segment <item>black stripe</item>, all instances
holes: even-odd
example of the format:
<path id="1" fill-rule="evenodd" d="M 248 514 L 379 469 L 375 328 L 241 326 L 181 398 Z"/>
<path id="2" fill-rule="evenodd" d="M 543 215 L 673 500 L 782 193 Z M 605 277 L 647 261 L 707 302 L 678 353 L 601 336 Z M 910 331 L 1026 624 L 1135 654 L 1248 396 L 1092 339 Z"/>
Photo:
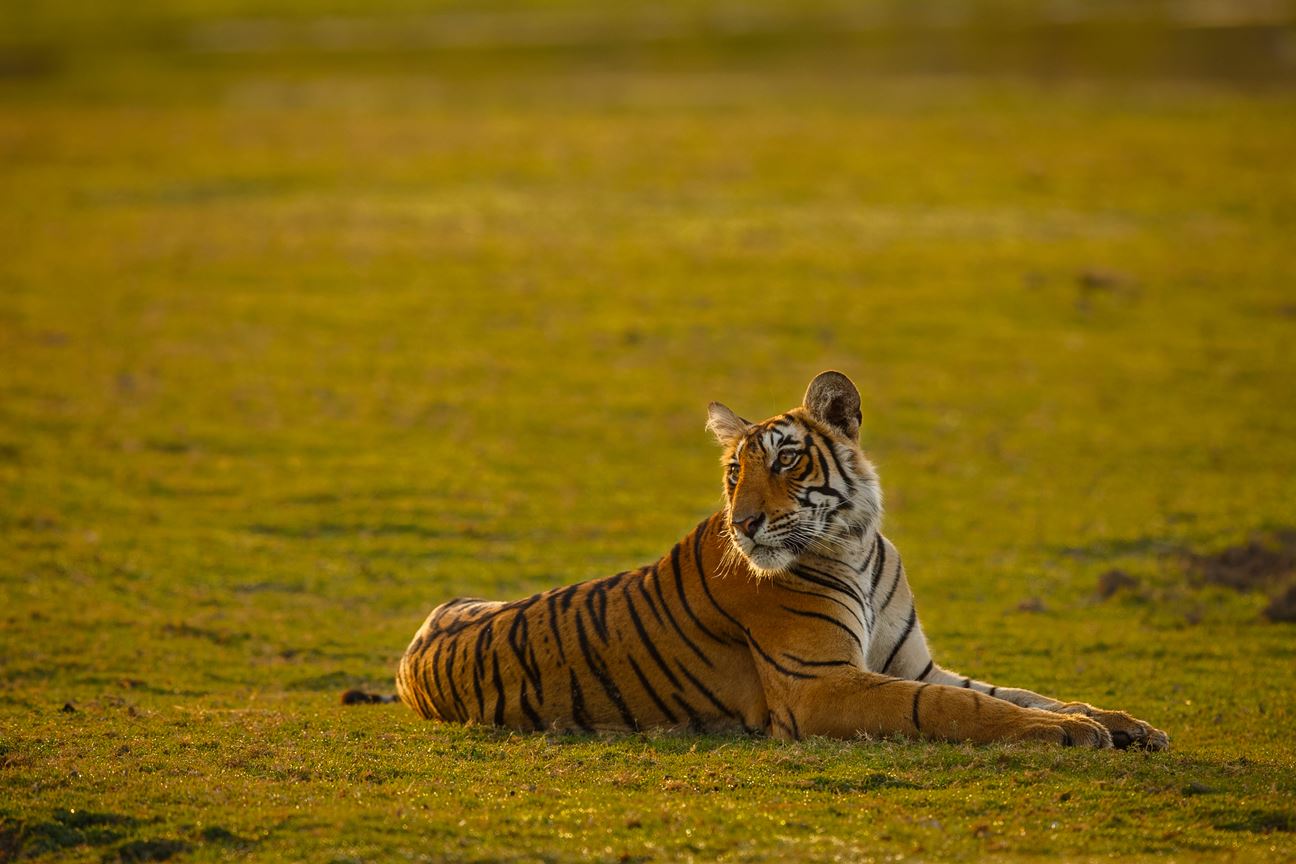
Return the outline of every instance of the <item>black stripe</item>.
<path id="1" fill-rule="evenodd" d="M 422 686 L 419 686 L 417 680 L 412 678 L 412 673 L 407 664 L 400 668 L 400 676 L 404 681 L 405 686 L 397 688 L 413 698 L 420 714 L 425 717 L 432 717 L 441 713 L 437 708 L 436 703 L 427 680 L 429 672 L 429 664 L 423 663 L 420 667 L 423 673 Z"/>
<path id="2" fill-rule="evenodd" d="M 848 493 L 852 495 L 855 490 L 855 481 L 845 469 L 831 441 L 831 440 L 824 442 L 828 450 L 839 473 L 842 477 L 846 484 Z"/>
<path id="3" fill-rule="evenodd" d="M 446 676 L 457 715 L 455 719 L 465 723 L 469 718 L 469 712 L 458 691 L 452 665 L 458 647 L 457 636 L 455 641 L 451 644 L 446 656 L 445 667 Z"/>
<path id="4" fill-rule="evenodd" d="M 581 613 L 577 610 L 575 617 L 578 641 L 589 669 L 621 716 L 626 725 L 632 729 L 638 729 L 638 724 L 633 716 L 601 657 L 595 655 L 585 630 Z"/>
<path id="5" fill-rule="evenodd" d="M 645 574 L 641 574 L 641 578 L 636 583 L 640 593 L 648 605 L 659 625 L 664 626 L 665 622 L 657 608 L 656 602 L 655 602 L 645 586 Z"/>
<path id="6" fill-rule="evenodd" d="M 886 597 L 881 604 L 876 607 L 878 614 L 881 614 L 888 606 L 894 595 L 902 577 L 903 571 L 902 561 L 897 557 L 894 579 Z"/>
<path id="7" fill-rule="evenodd" d="M 911 607 L 911 611 L 906 623 L 905 628 L 889 655 L 887 660 L 881 670 L 885 674 L 890 667 L 900 649 L 908 638 L 912 631 L 916 622 L 916 607 Z"/>
<path id="8" fill-rule="evenodd" d="M 485 716 L 484 696 L 481 678 L 485 675 L 486 663 L 485 653 L 493 636 L 492 621 L 488 621 L 479 633 L 474 648 L 473 671 L 473 686 L 478 705 L 478 720 L 484 720 Z"/>
<path id="9" fill-rule="evenodd" d="M 467 629 L 480 625 L 488 613 L 484 606 L 480 605 L 476 609 L 463 611 L 459 617 L 444 626 L 439 623 L 444 614 L 437 617 L 437 626 L 441 635 L 452 636 L 457 635 Z M 483 604 L 488 602 L 469 598 L 460 598 L 449 602 L 459 605 L 468 603 Z M 493 609 L 488 612 L 492 614 L 499 611 L 499 609 Z"/>
<path id="10" fill-rule="evenodd" d="M 442 653 L 445 647 L 445 640 L 441 638 L 437 638 L 437 645 L 430 662 L 427 666 L 430 666 L 433 681 L 435 684 L 437 694 L 443 702 L 445 699 L 445 695 L 442 681 L 439 669 L 440 659 Z"/>
<path id="11" fill-rule="evenodd" d="M 840 592 L 849 594 L 857 599 L 861 597 L 855 590 L 857 586 L 846 580 L 825 571 L 800 562 L 793 570 L 795 574 L 810 581 L 821 583 L 804 574 L 811 574 L 826 583 L 825 587 L 831 586 Z"/>
<path id="12" fill-rule="evenodd" d="M 526 653 L 529 643 L 529 623 L 525 612 L 539 597 L 534 597 L 527 605 L 516 610 L 513 622 L 509 629 L 507 640 L 510 647 L 527 679 L 535 690 L 539 699 L 543 703 L 543 691 L 540 668 L 527 659 Z"/>
<path id="13" fill-rule="evenodd" d="M 849 666 L 853 665 L 853 661 L 847 659 L 825 660 L 807 660 L 786 651 L 782 651 L 782 656 L 805 667 L 820 667 Z"/>
<path id="14" fill-rule="evenodd" d="M 842 601 L 830 595 L 803 589 L 796 588 L 783 584 L 778 587 L 790 592 L 816 597 L 830 601 L 838 605 L 853 616 L 862 629 L 864 627 L 864 623 L 856 612 L 852 608 Z"/>
<path id="15" fill-rule="evenodd" d="M 739 631 L 743 631 L 743 626 L 739 620 L 720 605 L 710 590 L 708 583 L 707 571 L 705 570 L 701 545 L 703 533 L 709 525 L 709 519 L 699 524 L 694 530 L 694 548 L 695 568 L 704 593 L 708 600 L 716 610 L 733 624 Z M 729 640 L 731 644 L 743 644 L 743 639 L 735 637 Z"/>
<path id="16" fill-rule="evenodd" d="M 529 661 L 532 668 L 537 670 L 537 676 L 534 684 L 537 698 L 540 704 L 544 704 L 544 696 L 542 687 L 543 683 L 543 674 L 540 670 L 540 666 L 536 656 L 534 643 L 528 644 L 528 651 Z"/>
<path id="17" fill-rule="evenodd" d="M 848 634 L 863 651 L 863 645 L 862 641 L 856 632 L 846 625 L 831 616 L 818 612 L 810 610 L 803 610 L 790 607 L 784 604 L 780 604 L 781 608 L 795 615 L 811 618 L 823 620 L 837 627 Z"/>
<path id="18" fill-rule="evenodd" d="M 659 567 L 654 567 L 653 576 L 653 584 L 662 607 L 672 627 L 689 648 L 696 654 L 703 663 L 709 667 L 713 667 L 713 663 L 701 650 L 682 630 L 666 602 L 661 587 L 661 576 Z"/>
<path id="19" fill-rule="evenodd" d="M 682 689 L 682 685 L 671 671 L 647 633 L 635 606 L 628 595 L 625 597 L 626 607 L 636 631 L 652 659 L 667 677 L 676 689 Z"/>
<path id="20" fill-rule="evenodd" d="M 830 591 L 848 596 L 858 604 L 861 597 L 855 593 L 847 583 L 835 577 L 810 568 L 800 563 L 790 568 L 791 573 L 801 579 Z"/>
<path id="21" fill-rule="evenodd" d="M 665 717 L 673 724 L 678 723 L 678 719 L 662 700 L 654 687 L 650 683 L 633 657 L 627 656 L 627 660 L 638 678 L 643 688 Z"/>
<path id="22" fill-rule="evenodd" d="M 997 686 L 992 685 L 988 693 L 991 697 L 995 697 L 997 690 Z"/>
<path id="23" fill-rule="evenodd" d="M 608 635 L 606 618 L 607 608 L 606 585 L 602 582 L 592 582 L 588 590 L 585 605 L 595 631 L 605 645 L 608 641 Z"/>
<path id="24" fill-rule="evenodd" d="M 790 723 L 793 736 L 795 740 L 800 740 L 799 725 L 792 710 L 789 708 L 787 712 Z"/>
<path id="25" fill-rule="evenodd" d="M 909 683 L 906 679 L 884 676 L 879 676 L 881 680 L 874 682 L 863 689 L 869 690 L 892 684 Z"/>
<path id="26" fill-rule="evenodd" d="M 824 574 L 801 563 L 790 571 L 799 578 L 839 594 L 844 594 L 854 602 L 861 612 L 854 617 L 861 621 L 861 627 L 865 627 L 862 620 L 869 619 L 871 610 L 866 601 L 865 595 L 856 590 L 857 586 L 853 586 L 829 574 Z"/>
<path id="27" fill-rule="evenodd" d="M 885 550 L 885 546 L 880 533 L 878 532 L 874 552 L 875 556 L 874 569 L 871 579 L 870 592 L 870 597 L 874 594 L 884 568 L 886 555 Z"/>
<path id="28" fill-rule="evenodd" d="M 493 671 L 497 698 L 494 715 L 494 724 L 497 726 L 504 726 L 504 717 L 505 699 L 502 678 L 500 671 L 498 651 L 493 654 Z"/>
<path id="29" fill-rule="evenodd" d="M 549 613 L 549 624 L 552 635 L 559 654 L 560 663 L 565 664 L 566 662 L 565 653 L 557 621 L 557 596 L 555 592 L 550 592 L 547 598 L 547 602 Z"/>
<path id="30" fill-rule="evenodd" d="M 545 728 L 543 722 L 530 703 L 527 697 L 527 683 L 524 679 L 520 687 L 519 701 L 522 711 L 531 721 L 534 727 L 535 731 L 541 731 Z"/>
<path id="31" fill-rule="evenodd" d="M 820 676 L 795 671 L 781 665 L 763 649 L 748 629 L 746 633 L 749 644 L 753 647 L 764 660 L 780 672 L 790 677 L 802 679 L 812 679 Z"/>
<path id="32" fill-rule="evenodd" d="M 720 637 L 704 625 L 692 609 L 685 594 L 679 557 L 680 553 L 680 545 L 678 542 L 672 549 L 670 555 L 672 569 L 679 598 L 681 605 L 685 612 L 697 627 L 710 638 L 719 643 L 724 644 L 725 640 Z M 699 568 L 699 577 L 705 577 Z"/>
<path id="33" fill-rule="evenodd" d="M 808 436 L 806 450 L 806 455 L 813 461 L 817 461 L 822 481 L 821 485 L 806 488 L 803 494 L 804 502 L 808 504 L 811 493 L 817 492 L 822 495 L 832 497 L 838 500 L 845 500 L 846 496 L 831 485 L 831 476 L 826 459 L 823 454 L 823 448 L 817 445 L 812 436 Z"/>
<path id="34" fill-rule="evenodd" d="M 919 674 L 915 680 L 922 681 L 931 672 L 934 667 L 934 660 L 930 660 L 920 675 Z"/>
<path id="35" fill-rule="evenodd" d="M 922 693 L 931 684 L 921 684 L 915 691 L 913 698 L 912 709 L 912 721 L 916 732 L 921 732 L 921 728 L 919 720 L 919 700 Z"/>
<path id="36" fill-rule="evenodd" d="M 703 720 L 694 707 L 689 703 L 678 693 L 673 693 L 672 697 L 681 707 L 685 712 L 689 718 L 689 725 L 692 730 L 697 731 L 702 731 L 705 727 Z"/>
<path id="37" fill-rule="evenodd" d="M 724 714 L 732 718 L 741 720 L 741 716 L 735 711 L 727 706 L 718 699 L 715 694 L 693 675 L 677 660 L 677 664 L 680 670 L 690 681 L 699 692 L 718 710 Z"/>
<path id="38" fill-rule="evenodd" d="M 586 712 L 583 693 L 574 668 L 569 668 L 570 678 L 572 717 L 579 727 L 586 732 L 593 732 L 594 728 Z"/>
<path id="39" fill-rule="evenodd" d="M 962 682 L 961 687 L 965 689 L 970 688 L 971 683 L 971 679 L 965 677 Z"/>

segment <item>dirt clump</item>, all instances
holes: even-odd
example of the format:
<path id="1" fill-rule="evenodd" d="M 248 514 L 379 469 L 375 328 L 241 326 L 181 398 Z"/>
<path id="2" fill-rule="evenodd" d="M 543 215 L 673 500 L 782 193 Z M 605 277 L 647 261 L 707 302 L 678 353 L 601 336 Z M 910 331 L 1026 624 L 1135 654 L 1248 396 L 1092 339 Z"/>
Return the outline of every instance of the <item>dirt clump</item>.
<path id="1" fill-rule="evenodd" d="M 1097 588 L 1098 597 L 1103 600 L 1108 599 L 1121 590 L 1133 590 L 1140 585 L 1139 580 L 1122 570 L 1118 569 L 1113 569 L 1105 572 L 1099 576 Z"/>
<path id="2" fill-rule="evenodd" d="M 1189 560 L 1190 567 L 1201 581 L 1242 591 L 1265 590 L 1284 583 L 1296 573 L 1296 531 L 1284 531 L 1266 538 L 1255 538 L 1244 544 L 1226 548 L 1211 555 L 1191 555 Z"/>
<path id="3" fill-rule="evenodd" d="M 1262 613 L 1270 620 L 1285 622 L 1296 622 L 1296 583 L 1288 586 L 1286 590 L 1274 596 L 1269 605 Z"/>
<path id="4" fill-rule="evenodd" d="M 1263 592 L 1270 595 L 1271 603 L 1262 613 L 1267 619 L 1277 622 L 1296 622 L 1296 529 L 1284 529 L 1267 535 L 1257 536 L 1245 543 L 1208 555 L 1188 555 L 1188 567 L 1200 583 L 1223 586 L 1240 592 Z"/>

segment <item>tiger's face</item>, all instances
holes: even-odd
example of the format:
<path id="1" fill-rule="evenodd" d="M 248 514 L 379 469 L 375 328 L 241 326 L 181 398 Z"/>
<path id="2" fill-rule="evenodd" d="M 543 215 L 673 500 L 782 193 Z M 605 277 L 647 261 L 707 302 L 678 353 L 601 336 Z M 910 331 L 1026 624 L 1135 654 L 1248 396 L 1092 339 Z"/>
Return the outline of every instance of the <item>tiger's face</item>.
<path id="1" fill-rule="evenodd" d="M 881 515 L 881 495 L 875 471 L 858 446 L 860 412 L 858 391 L 850 379 L 838 372 L 824 372 L 812 381 L 802 406 L 760 423 L 747 422 L 719 403 L 712 403 L 708 425 L 724 448 L 723 456 L 725 497 L 731 539 L 735 547 L 759 574 L 770 575 L 787 569 L 807 551 L 827 553 L 876 524 Z"/>

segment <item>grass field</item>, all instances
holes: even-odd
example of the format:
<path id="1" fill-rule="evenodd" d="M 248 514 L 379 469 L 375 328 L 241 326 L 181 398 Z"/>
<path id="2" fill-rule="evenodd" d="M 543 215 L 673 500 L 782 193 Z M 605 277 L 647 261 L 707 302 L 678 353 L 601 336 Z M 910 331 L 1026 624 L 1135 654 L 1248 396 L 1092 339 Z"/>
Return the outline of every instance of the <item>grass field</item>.
<path id="1" fill-rule="evenodd" d="M 750 30 L 698 30 L 698 6 L 668 3 L 660 13 L 415 13 L 410 4 L 332 6 L 339 19 L 287 0 L 271 5 L 135 3 L 117 19 L 92 3 L 9 9 L 0 54 L 0 860 L 853 861 L 1027 859 L 1293 860 L 1296 842 L 1296 626 L 1262 616 L 1292 553 L 1273 552 L 1272 580 L 1242 592 L 1204 582 L 1194 559 L 1250 541 L 1277 548 L 1296 526 L 1296 170 L 1296 97 L 1289 69 L 1242 50 L 1234 78 L 1185 51 L 1172 27 L 1142 52 L 1092 23 L 1056 42 L 1112 52 L 1049 55 L 1016 30 L 997 32 L 877 23 L 841 35 L 829 8 L 757 3 Z M 846 370 L 865 394 L 863 443 L 882 473 L 889 535 L 903 551 L 936 659 L 959 672 L 1132 712 L 1171 733 L 1171 753 L 1077 752 L 1031 747 L 639 735 L 590 740 L 425 724 L 402 706 L 339 706 L 343 688 L 389 689 L 395 661 L 431 606 L 459 593 L 506 598 L 652 561 L 721 501 L 717 452 L 702 426 L 712 398 L 754 417 L 789 408 L 822 368 Z M 923 51 L 927 37 L 960 49 L 955 69 Z M 1102 598 L 1099 579 L 1116 568 L 1135 583 Z M 1239 30 L 1222 28 L 1218 45 L 1236 51 Z M 1291 39 L 1290 23 L 1255 37 Z"/>

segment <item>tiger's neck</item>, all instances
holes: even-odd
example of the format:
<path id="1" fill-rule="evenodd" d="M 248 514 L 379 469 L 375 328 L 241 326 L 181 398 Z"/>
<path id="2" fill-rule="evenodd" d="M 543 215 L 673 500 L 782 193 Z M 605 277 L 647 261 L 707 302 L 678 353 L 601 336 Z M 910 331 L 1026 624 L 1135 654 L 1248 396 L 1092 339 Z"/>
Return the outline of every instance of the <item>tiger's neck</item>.
<path id="1" fill-rule="evenodd" d="M 792 569 L 794 575 L 797 565 L 807 566 L 854 584 L 868 580 L 869 572 L 875 563 L 877 551 L 881 541 L 880 526 L 876 521 L 870 523 L 835 540 L 830 547 L 804 551 Z"/>

